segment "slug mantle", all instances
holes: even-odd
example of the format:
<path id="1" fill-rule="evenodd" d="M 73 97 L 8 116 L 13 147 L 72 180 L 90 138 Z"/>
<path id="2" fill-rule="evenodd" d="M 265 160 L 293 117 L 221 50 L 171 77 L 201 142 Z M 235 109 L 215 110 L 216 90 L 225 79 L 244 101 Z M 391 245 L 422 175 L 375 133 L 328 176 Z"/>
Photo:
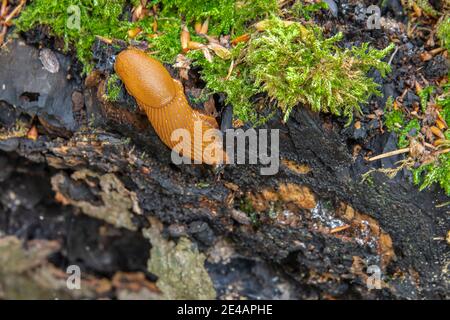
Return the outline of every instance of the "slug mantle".
<path id="1" fill-rule="evenodd" d="M 140 108 L 144 111 L 160 139 L 175 152 L 198 162 L 214 165 L 228 162 L 228 158 L 222 144 L 222 136 L 215 118 L 191 108 L 185 96 L 182 84 L 177 80 L 173 79 L 168 72 L 160 62 L 150 57 L 144 52 L 137 49 L 132 48 L 122 51 L 117 57 L 114 67 L 116 72 L 124 83 L 128 93 L 135 98 Z M 189 139 L 179 134 L 179 129 L 183 129 L 182 133 L 189 133 Z M 198 129 L 201 129 L 202 135 L 198 135 Z"/>

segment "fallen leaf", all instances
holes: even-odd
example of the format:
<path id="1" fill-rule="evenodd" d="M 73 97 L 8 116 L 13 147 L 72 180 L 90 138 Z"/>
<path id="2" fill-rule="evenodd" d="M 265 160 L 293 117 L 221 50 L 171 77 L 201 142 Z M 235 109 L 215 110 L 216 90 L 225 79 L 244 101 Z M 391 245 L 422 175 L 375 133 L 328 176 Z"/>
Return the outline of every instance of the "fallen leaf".
<path id="1" fill-rule="evenodd" d="M 212 50 L 213 50 L 216 55 L 225 60 L 227 60 L 231 58 L 231 53 L 229 50 L 219 44 L 211 43 L 207 46 Z"/>
<path id="2" fill-rule="evenodd" d="M 36 141 L 38 137 L 38 133 L 37 129 L 35 125 L 33 125 L 29 130 L 27 134 L 27 138 L 32 140 L 35 141 Z"/>

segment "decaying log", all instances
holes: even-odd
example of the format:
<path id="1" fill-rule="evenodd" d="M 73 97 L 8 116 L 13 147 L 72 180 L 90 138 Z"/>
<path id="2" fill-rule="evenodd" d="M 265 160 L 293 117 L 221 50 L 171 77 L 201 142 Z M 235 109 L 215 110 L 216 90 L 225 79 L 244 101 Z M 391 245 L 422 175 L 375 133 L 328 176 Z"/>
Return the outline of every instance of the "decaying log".
<path id="1" fill-rule="evenodd" d="M 50 247 L 56 253 L 21 272 L 14 270 L 16 277 L 33 284 L 42 270 L 56 279 L 55 272 L 70 264 L 79 264 L 89 275 L 85 297 L 205 298 L 224 297 L 276 298 L 448 298 L 448 244 L 443 240 L 448 230 L 448 208 L 435 206 L 447 200 L 437 190 L 421 192 L 403 177 L 391 180 L 381 174 L 373 174 L 371 181 L 362 182 L 361 175 L 372 167 L 361 156 L 353 157 L 350 144 L 340 132 L 343 127 L 335 121 L 301 108 L 295 110 L 286 125 L 277 117 L 266 126 L 280 129 L 280 172 L 274 176 L 261 176 L 259 165 L 227 165 L 219 173 L 207 165 L 172 165 L 169 151 L 160 141 L 144 116 L 138 112 L 132 99 L 125 95 L 119 103 L 109 103 L 102 97 L 106 86 L 101 75 L 87 86 L 67 79 L 69 59 L 59 54 L 60 70 L 54 75 L 39 67 L 39 50 L 16 41 L 0 54 L 0 86 L 6 83 L 6 90 L 0 90 L 0 191 L 0 262 L 3 247 L 14 246 L 16 254 L 30 257 L 30 241 L 56 241 L 60 247 Z M 369 266 L 378 266 L 382 275 L 379 289 L 368 290 L 367 283 L 372 275 Z M 0 268 L 0 295 L 15 292 L 2 279 L 13 272 Z M 36 125 L 39 133 L 35 141 L 27 138 L 27 131 Z M 18 62 L 27 60 L 20 77 L 13 77 Z M 44 286 L 54 295 L 58 286 L 53 282 Z M 163 264 L 167 256 L 174 257 L 173 264 Z M 84 246 L 94 246 L 92 255 L 87 254 Z M 13 225 L 22 221 L 24 226 Z"/>

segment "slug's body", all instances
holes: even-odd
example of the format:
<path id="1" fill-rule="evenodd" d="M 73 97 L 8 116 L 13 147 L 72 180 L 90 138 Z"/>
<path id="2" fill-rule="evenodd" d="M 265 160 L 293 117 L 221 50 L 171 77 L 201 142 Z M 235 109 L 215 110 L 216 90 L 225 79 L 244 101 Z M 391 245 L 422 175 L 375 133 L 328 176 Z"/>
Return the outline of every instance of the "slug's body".
<path id="1" fill-rule="evenodd" d="M 210 135 L 206 140 L 197 134 L 200 127 L 203 134 L 210 129 L 218 129 L 218 124 L 214 118 L 191 108 L 186 99 L 182 85 L 179 81 L 172 78 L 168 72 L 160 62 L 150 57 L 142 51 L 135 49 L 126 49 L 117 56 L 115 64 L 115 70 L 124 83 L 129 94 L 133 96 L 142 110 L 146 113 L 148 118 L 159 137 L 167 146 L 186 157 L 201 162 L 209 164 L 219 164 L 227 162 L 227 156 L 223 149 L 221 136 L 219 131 L 209 131 Z M 190 134 L 190 139 L 183 139 L 172 141 L 171 137 L 173 132 L 178 129 L 186 129 Z M 206 148 L 215 150 L 215 152 L 204 152 Z"/>

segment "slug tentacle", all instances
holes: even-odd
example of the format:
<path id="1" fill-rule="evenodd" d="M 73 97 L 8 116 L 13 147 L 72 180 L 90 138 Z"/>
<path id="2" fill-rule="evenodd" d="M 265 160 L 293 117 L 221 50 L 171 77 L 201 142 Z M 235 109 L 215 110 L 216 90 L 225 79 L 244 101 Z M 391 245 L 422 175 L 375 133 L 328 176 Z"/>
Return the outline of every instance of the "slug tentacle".
<path id="1" fill-rule="evenodd" d="M 127 90 L 136 100 L 140 108 L 144 111 L 159 137 L 168 147 L 188 158 L 209 164 L 228 163 L 228 157 L 222 146 L 222 138 L 216 119 L 191 108 L 184 94 L 183 86 L 179 81 L 172 79 L 170 75 L 160 62 L 147 56 L 144 52 L 136 49 L 128 49 L 121 52 L 117 57 L 115 65 L 115 70 L 124 83 Z M 188 133 L 189 139 L 184 138 L 172 140 L 172 135 L 179 129 L 184 129 L 184 133 Z"/>

